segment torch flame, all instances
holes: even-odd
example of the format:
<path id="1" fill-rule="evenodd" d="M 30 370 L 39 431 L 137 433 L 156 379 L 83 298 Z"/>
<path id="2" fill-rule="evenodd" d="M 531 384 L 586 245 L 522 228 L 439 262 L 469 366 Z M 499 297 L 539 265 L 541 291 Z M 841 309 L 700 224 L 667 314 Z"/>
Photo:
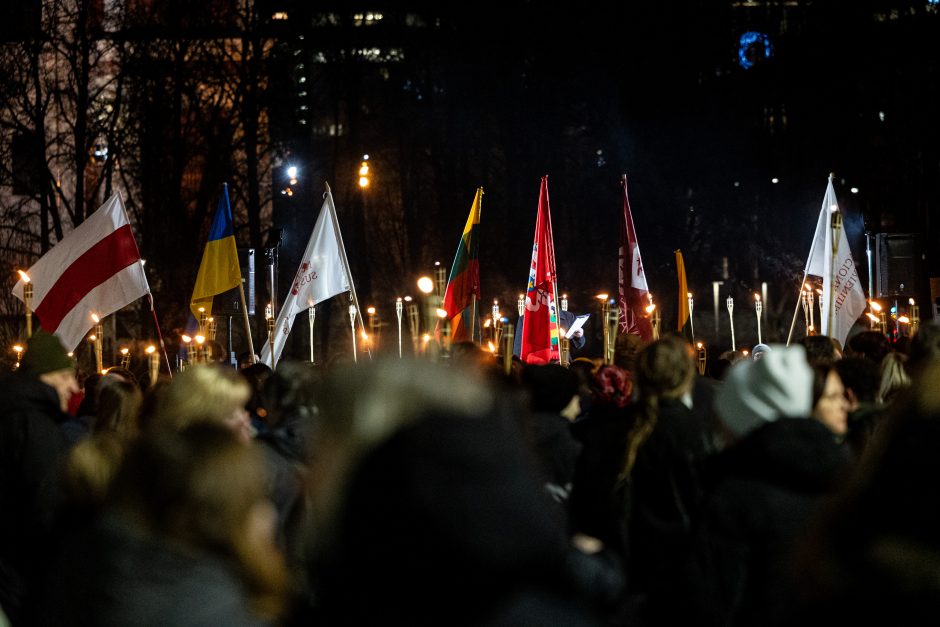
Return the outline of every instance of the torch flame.
<path id="1" fill-rule="evenodd" d="M 27 273 L 22 270 L 17 270 L 18 273 L 21 279 L 24 283 L 28 283 L 30 282 L 30 278 Z"/>
<path id="2" fill-rule="evenodd" d="M 145 351 L 148 355 L 152 354 L 156 351 L 156 347 L 152 345 L 149 345 L 145 350 Z"/>
<path id="3" fill-rule="evenodd" d="M 491 353 L 495 353 L 496 351 L 496 346 L 490 341 L 487 342 L 488 349 Z"/>

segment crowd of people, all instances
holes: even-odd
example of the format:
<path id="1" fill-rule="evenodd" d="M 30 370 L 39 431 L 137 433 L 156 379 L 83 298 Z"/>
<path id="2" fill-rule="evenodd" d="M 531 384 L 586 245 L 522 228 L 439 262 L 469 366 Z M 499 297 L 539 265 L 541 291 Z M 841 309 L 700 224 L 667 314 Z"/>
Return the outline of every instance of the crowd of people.
<path id="1" fill-rule="evenodd" d="M 249 365 L 241 371 L 207 363 L 142 386 L 133 371 L 117 368 L 82 380 L 58 339 L 42 331 L 33 334 L 18 370 L 0 380 L 0 625 L 514 625 L 750 625 L 911 623 L 940 609 L 940 502 L 930 497 L 940 446 L 940 326 L 924 325 L 908 345 L 897 345 L 878 332 L 859 332 L 842 347 L 828 337 L 811 336 L 792 346 L 761 346 L 750 355 L 727 352 L 702 375 L 689 342 L 674 335 L 643 345 L 636 336 L 619 336 L 612 364 L 579 357 L 570 366 L 514 364 L 508 376 L 489 353 L 472 344 L 455 345 L 442 361 L 379 360 L 369 363 Z"/>

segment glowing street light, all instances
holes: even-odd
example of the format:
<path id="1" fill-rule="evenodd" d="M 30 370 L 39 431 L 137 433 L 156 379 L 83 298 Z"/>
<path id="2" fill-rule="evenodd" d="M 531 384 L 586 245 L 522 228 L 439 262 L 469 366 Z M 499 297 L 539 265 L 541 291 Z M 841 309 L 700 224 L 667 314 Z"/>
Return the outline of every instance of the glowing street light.
<path id="1" fill-rule="evenodd" d="M 369 188 L 371 181 L 370 168 L 368 162 L 369 154 L 363 155 L 358 173 L 359 177 L 358 183 L 361 189 Z"/>
<path id="2" fill-rule="evenodd" d="M 417 280 L 417 286 L 420 291 L 425 294 L 429 294 L 433 291 L 434 285 L 433 281 L 430 277 L 422 276 Z"/>

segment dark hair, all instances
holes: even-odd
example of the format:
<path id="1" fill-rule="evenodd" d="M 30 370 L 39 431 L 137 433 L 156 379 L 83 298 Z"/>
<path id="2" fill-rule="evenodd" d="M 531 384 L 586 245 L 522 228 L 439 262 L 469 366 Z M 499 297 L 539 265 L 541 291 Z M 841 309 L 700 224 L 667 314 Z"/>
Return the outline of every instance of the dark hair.
<path id="1" fill-rule="evenodd" d="M 522 371 L 522 381 L 524 386 L 530 393 L 530 407 L 532 411 L 556 413 L 561 412 L 579 392 L 580 381 L 577 375 L 561 365 L 555 364 L 546 365 L 529 365 Z"/>
<path id="2" fill-rule="evenodd" d="M 819 401 L 822 397 L 825 389 L 826 382 L 830 373 L 834 372 L 839 376 L 834 364 L 819 363 L 811 364 L 813 375 L 812 400 L 811 406 L 814 410 Z"/>
<path id="3" fill-rule="evenodd" d="M 97 412 L 92 427 L 93 434 L 110 433 L 117 433 L 125 440 L 135 437 L 139 431 L 139 417 L 143 399 L 141 391 L 137 385 L 124 379 L 106 376 L 99 386 L 97 394 L 98 402 Z"/>
<path id="4" fill-rule="evenodd" d="M 626 478 L 632 470 L 639 449 L 653 431 L 658 419 L 660 400 L 678 397 L 690 388 L 696 372 L 691 347 L 684 339 L 676 336 L 667 336 L 643 348 L 638 357 L 635 378 L 639 391 L 639 407 L 635 417 L 635 421 L 628 436 L 627 447 L 621 479 Z"/>
<path id="5" fill-rule="evenodd" d="M 819 364 L 822 365 L 832 365 L 837 359 L 836 347 L 831 337 L 819 335 L 817 336 L 809 336 L 802 339 L 801 342 L 805 349 L 807 362 L 812 366 Z"/>
<path id="6" fill-rule="evenodd" d="M 880 365 L 885 356 L 891 351 L 890 345 L 887 337 L 883 334 L 877 331 L 863 331 L 850 338 L 847 344 L 847 351 L 854 356 L 865 358 L 871 361 L 876 365 Z"/>
<path id="7" fill-rule="evenodd" d="M 940 357 L 940 325 L 933 323 L 921 325 L 911 341 L 907 365 L 910 372 L 917 372 L 927 366 L 930 362 L 935 361 Z"/>
<path id="8" fill-rule="evenodd" d="M 837 362 L 835 367 L 846 388 L 852 391 L 853 395 L 859 402 L 872 403 L 876 402 L 881 378 L 878 364 L 870 359 L 859 356 L 857 357 L 847 357 Z"/>

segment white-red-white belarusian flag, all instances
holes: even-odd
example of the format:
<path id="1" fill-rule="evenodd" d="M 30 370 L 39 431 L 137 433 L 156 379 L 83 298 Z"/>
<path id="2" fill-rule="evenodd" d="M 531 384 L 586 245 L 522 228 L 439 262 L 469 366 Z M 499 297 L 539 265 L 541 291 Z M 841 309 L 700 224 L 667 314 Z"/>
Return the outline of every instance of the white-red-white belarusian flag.
<path id="1" fill-rule="evenodd" d="M 831 178 L 830 178 L 818 220 L 810 255 L 806 268 L 806 274 L 823 277 L 823 285 L 821 307 L 821 334 L 835 339 L 844 344 L 852 326 L 863 312 L 866 306 L 866 301 L 862 286 L 849 246 L 844 226 L 838 229 L 838 239 L 833 239 L 832 217 L 839 209 Z"/>
<path id="2" fill-rule="evenodd" d="M 649 301 L 649 292 L 641 259 L 640 251 L 632 217 L 628 195 L 626 175 L 620 177 L 623 190 L 623 212 L 621 221 L 619 259 L 619 334 L 631 334 L 640 336 L 643 341 L 652 341 L 652 325 L 644 313 Z"/>
<path id="3" fill-rule="evenodd" d="M 281 308 L 275 324 L 273 363 L 271 359 L 271 341 L 265 342 L 260 354 L 262 363 L 270 364 L 273 369 L 279 360 L 292 326 L 294 318 L 300 312 L 341 293 L 351 291 L 348 269 L 344 260 L 343 245 L 330 192 L 327 192 L 318 218 L 296 274 L 290 291 Z"/>
<path id="4" fill-rule="evenodd" d="M 120 195 L 116 193 L 73 231 L 37 261 L 27 272 L 34 289 L 31 306 L 43 329 L 57 335 L 67 350 L 73 351 L 95 323 L 91 314 L 104 318 L 150 292 L 139 251 Z M 23 301 L 24 280 L 19 280 L 12 290 L 14 296 Z"/>

